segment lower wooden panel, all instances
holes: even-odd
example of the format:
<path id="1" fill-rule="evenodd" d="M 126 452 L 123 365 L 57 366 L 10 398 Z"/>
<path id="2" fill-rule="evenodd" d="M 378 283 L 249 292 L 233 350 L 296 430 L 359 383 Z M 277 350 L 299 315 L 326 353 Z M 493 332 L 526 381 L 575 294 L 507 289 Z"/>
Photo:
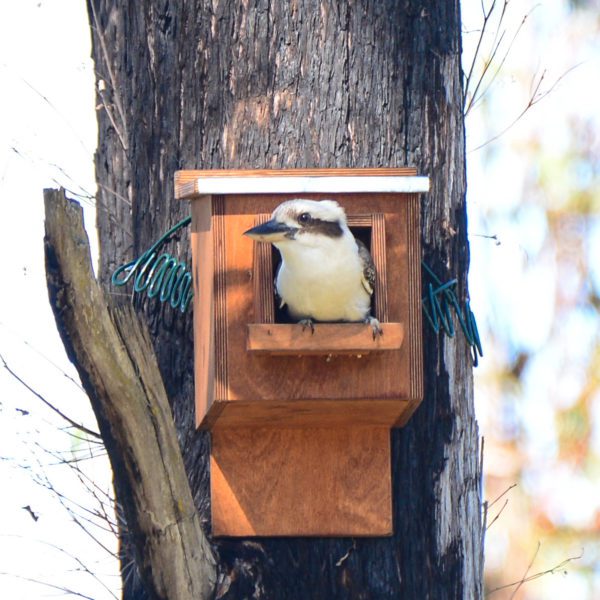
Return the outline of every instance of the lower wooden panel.
<path id="1" fill-rule="evenodd" d="M 392 533 L 390 446 L 390 430 L 386 427 L 282 429 L 278 428 L 216 428 L 212 432 L 211 483 L 213 536 L 386 536 Z"/>

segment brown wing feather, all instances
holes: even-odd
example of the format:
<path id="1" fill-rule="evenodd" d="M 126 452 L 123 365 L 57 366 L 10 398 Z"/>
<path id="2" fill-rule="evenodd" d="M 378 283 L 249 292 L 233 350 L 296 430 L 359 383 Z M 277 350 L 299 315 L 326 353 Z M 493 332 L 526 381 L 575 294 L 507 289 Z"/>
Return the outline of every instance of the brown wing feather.
<path id="1" fill-rule="evenodd" d="M 358 245 L 359 256 L 363 263 L 363 272 L 362 285 L 368 293 L 372 295 L 375 286 L 376 274 L 374 263 L 368 249 L 363 242 L 356 238 L 357 247 Z"/>

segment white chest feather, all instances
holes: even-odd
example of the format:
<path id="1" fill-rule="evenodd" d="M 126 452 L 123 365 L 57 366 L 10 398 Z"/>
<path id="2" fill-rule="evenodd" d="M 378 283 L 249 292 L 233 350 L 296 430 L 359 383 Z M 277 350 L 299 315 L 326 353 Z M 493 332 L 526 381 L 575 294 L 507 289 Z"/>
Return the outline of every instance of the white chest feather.
<path id="1" fill-rule="evenodd" d="M 354 239 L 349 235 L 333 240 L 329 239 L 312 245 L 302 245 L 291 243 L 280 248 L 282 256 L 282 264 L 277 276 L 276 286 L 278 292 L 293 318 L 309 318 L 319 321 L 362 321 L 368 316 L 370 309 L 370 296 L 362 285 L 363 267 Z"/>

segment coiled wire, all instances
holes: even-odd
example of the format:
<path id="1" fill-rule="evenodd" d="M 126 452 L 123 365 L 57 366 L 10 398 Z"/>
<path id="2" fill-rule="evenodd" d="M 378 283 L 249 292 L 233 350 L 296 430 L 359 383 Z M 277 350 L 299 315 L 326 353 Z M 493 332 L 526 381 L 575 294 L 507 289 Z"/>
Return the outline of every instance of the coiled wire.
<path id="1" fill-rule="evenodd" d="M 423 310 L 426 317 L 436 334 L 441 330 L 450 337 L 454 337 L 455 329 L 452 314 L 453 308 L 461 328 L 470 347 L 474 366 L 478 366 L 478 357 L 483 357 L 482 346 L 475 317 L 468 299 L 465 302 L 464 313 L 459 304 L 454 289 L 457 283 L 457 279 L 453 279 L 443 284 L 428 265 L 422 260 L 422 266 L 433 282 L 425 286 L 425 295 L 422 299 Z"/>
<path id="2" fill-rule="evenodd" d="M 187 217 L 178 223 L 168 231 L 138 258 L 117 268 L 112 275 L 111 281 L 113 285 L 120 287 L 125 285 L 133 278 L 133 291 L 137 293 L 146 292 L 148 298 L 158 297 L 161 302 L 169 302 L 172 308 L 184 313 L 187 309 L 193 296 L 192 276 L 185 262 L 179 260 L 165 252 L 159 254 L 161 248 L 175 232 L 191 223 L 191 217 Z"/>
<path id="3" fill-rule="evenodd" d="M 160 248 L 180 229 L 190 224 L 191 218 L 187 217 L 170 229 L 154 244 L 138 258 L 117 268 L 110 279 L 115 286 L 124 286 L 134 277 L 133 292 L 138 293 L 145 292 L 150 299 L 158 296 L 161 302 L 169 301 L 171 306 L 183 313 L 187 310 L 193 296 L 192 276 L 185 262 L 179 260 L 165 252 L 159 255 Z M 441 330 L 450 337 L 454 337 L 455 329 L 452 314 L 452 308 L 458 319 L 460 326 L 471 349 L 474 365 L 478 366 L 478 357 L 484 357 L 475 316 L 467 299 L 465 303 L 464 313 L 459 304 L 454 289 L 457 283 L 457 278 L 443 284 L 429 266 L 422 260 L 422 266 L 433 282 L 425 286 L 426 293 L 422 300 L 423 312 L 436 334 Z"/>

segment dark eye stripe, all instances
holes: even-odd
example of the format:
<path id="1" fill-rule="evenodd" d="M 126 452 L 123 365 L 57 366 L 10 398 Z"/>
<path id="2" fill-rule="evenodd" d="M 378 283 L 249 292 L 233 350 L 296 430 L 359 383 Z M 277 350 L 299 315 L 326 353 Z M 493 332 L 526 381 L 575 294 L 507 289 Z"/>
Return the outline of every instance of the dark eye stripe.
<path id="1" fill-rule="evenodd" d="M 344 234 L 339 221 L 329 221 L 312 218 L 303 227 L 301 231 L 308 233 L 311 233 L 325 235 L 334 238 L 340 237 Z"/>

